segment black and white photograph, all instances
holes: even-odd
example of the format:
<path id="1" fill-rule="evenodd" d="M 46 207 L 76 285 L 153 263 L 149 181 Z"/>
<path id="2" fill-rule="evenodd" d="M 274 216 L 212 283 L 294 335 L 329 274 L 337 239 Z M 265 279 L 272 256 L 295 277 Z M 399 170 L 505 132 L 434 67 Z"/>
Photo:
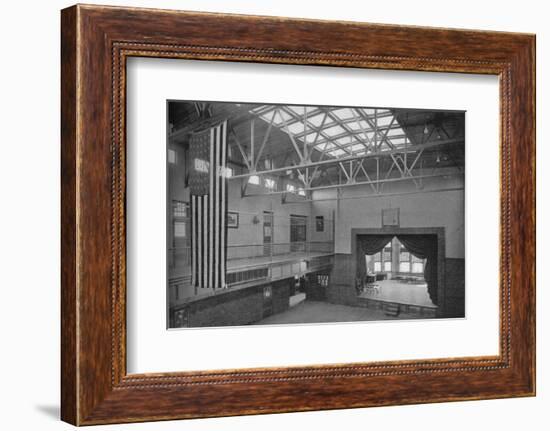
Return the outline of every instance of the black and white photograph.
<path id="1" fill-rule="evenodd" d="M 362 107 L 168 100 L 167 105 L 167 294 L 168 328 L 302 324 L 465 317 L 465 195 L 465 111 L 458 111 L 366 106 Z"/>
<path id="2" fill-rule="evenodd" d="M 301 2 L 294 0 L 110 0 L 86 3 L 32 1 L 3 3 L 2 134 L 2 298 L 2 411 L 0 428 L 7 430 L 67 431 L 69 427 L 98 426 L 97 431 L 223 431 L 340 430 L 466 431 L 489 425 L 498 431 L 545 430 L 550 422 L 550 264 L 550 169 L 545 169 L 550 152 L 550 29 L 547 3 L 531 0 L 515 3 L 466 0 L 446 6 L 435 0 L 380 2 Z"/>

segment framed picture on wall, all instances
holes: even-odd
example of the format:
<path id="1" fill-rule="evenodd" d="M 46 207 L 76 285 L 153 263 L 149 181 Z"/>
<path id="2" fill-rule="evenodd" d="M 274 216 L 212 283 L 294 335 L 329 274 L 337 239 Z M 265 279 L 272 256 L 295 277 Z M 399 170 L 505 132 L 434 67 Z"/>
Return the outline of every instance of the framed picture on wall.
<path id="1" fill-rule="evenodd" d="M 324 230 L 324 216 L 315 216 L 316 227 L 316 231 L 319 232 L 323 232 Z"/>
<path id="2" fill-rule="evenodd" d="M 234 212 L 228 211 L 227 214 L 227 227 L 230 228 L 238 228 L 239 226 L 239 214 L 238 212 Z"/>
<path id="3" fill-rule="evenodd" d="M 80 5 L 62 11 L 62 419 L 80 425 L 431 402 L 533 395 L 535 386 L 534 311 L 534 39 L 533 35 L 257 17 Z"/>
<path id="4" fill-rule="evenodd" d="M 387 209 L 382 209 L 382 227 L 399 227 L 399 208 L 385 208 Z"/>

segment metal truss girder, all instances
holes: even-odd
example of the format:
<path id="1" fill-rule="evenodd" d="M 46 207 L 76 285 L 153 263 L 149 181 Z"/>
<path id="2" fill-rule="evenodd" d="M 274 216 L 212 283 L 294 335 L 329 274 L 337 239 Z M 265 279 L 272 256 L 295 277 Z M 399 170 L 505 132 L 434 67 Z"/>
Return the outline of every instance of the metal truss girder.
<path id="1" fill-rule="evenodd" d="M 420 175 L 409 177 L 401 177 L 375 180 L 356 182 L 352 183 L 332 184 L 324 186 L 309 187 L 302 190 L 306 191 L 310 191 L 334 189 L 340 189 L 348 187 L 355 187 L 365 185 L 375 185 L 388 183 L 399 182 L 440 177 L 463 176 L 463 172 L 444 172 L 446 173 Z M 282 194 L 291 194 L 294 192 L 284 191 L 273 191 L 273 192 L 249 194 L 244 197 L 279 195 Z M 379 193 L 379 189 L 377 189 L 377 193 Z"/>
<path id="2" fill-rule="evenodd" d="M 304 163 L 267 170 L 262 171 L 250 172 L 233 176 L 228 179 L 233 180 L 242 178 L 246 178 L 252 175 L 258 175 L 269 174 L 288 171 L 289 170 L 296 170 L 304 168 L 309 168 L 318 166 L 322 166 L 357 160 L 380 157 L 394 157 L 398 154 L 402 154 L 405 152 L 414 152 L 429 148 L 445 145 L 459 143 L 463 143 L 464 139 L 461 138 L 457 139 L 453 139 L 438 141 L 421 145 L 411 145 L 406 150 L 402 148 L 397 148 L 390 150 L 381 151 L 360 155 L 356 155 L 313 162 Z"/>

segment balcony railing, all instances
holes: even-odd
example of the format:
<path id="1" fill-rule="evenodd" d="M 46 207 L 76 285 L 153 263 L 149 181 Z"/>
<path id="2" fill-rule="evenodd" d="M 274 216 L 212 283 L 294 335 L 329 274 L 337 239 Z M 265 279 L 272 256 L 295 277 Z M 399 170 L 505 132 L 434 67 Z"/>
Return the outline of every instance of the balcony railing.
<path id="1" fill-rule="evenodd" d="M 334 252 L 334 243 L 331 241 L 307 241 L 305 242 L 273 243 L 257 244 L 228 245 L 227 249 L 228 270 L 231 270 L 232 264 L 238 264 L 238 259 L 249 259 L 257 260 L 258 264 L 262 263 L 267 264 L 272 260 L 281 260 L 280 258 L 285 256 L 299 258 L 304 258 L 313 257 L 320 254 L 330 254 Z M 168 249 L 169 268 L 172 275 L 184 276 L 191 274 L 191 247 L 177 247 Z"/>

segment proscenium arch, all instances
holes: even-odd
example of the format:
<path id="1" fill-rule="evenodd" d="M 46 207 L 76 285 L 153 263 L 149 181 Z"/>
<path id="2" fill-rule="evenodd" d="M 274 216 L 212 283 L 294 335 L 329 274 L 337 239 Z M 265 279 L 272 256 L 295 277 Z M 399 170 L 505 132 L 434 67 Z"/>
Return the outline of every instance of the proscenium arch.
<path id="1" fill-rule="evenodd" d="M 351 228 L 351 252 L 353 257 L 352 262 L 352 271 L 355 275 L 357 271 L 357 240 L 359 236 L 366 235 L 390 235 L 394 236 L 403 235 L 435 235 L 437 238 L 437 280 L 438 284 L 437 288 L 438 298 L 438 302 L 436 314 L 437 317 L 446 317 L 446 311 L 445 273 L 445 227 L 408 227 L 404 228 L 398 227 L 386 227 L 382 228 Z"/>

